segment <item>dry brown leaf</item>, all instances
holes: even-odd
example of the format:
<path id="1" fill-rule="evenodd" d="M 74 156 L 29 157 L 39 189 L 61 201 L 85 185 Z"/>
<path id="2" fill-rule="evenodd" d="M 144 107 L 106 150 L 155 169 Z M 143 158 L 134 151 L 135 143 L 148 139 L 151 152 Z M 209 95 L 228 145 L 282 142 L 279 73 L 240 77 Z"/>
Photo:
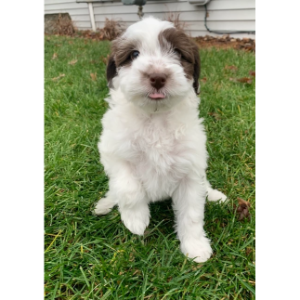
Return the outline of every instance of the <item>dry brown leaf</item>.
<path id="1" fill-rule="evenodd" d="M 207 78 L 205 77 L 204 77 L 200 79 L 200 81 L 205 82 L 207 82 Z"/>
<path id="2" fill-rule="evenodd" d="M 75 59 L 73 60 L 68 63 L 69 65 L 73 65 L 77 63 L 77 59 Z"/>
<path id="3" fill-rule="evenodd" d="M 211 117 L 212 115 L 216 120 L 220 120 L 221 118 L 221 117 L 218 113 L 214 112 L 210 112 L 208 113 Z"/>
<path id="4" fill-rule="evenodd" d="M 249 212 L 250 204 L 249 202 L 244 200 L 244 199 L 238 197 L 237 199 L 238 201 L 238 206 L 234 205 L 234 209 L 236 209 L 238 220 L 240 221 L 246 218 L 249 220 L 250 220 L 251 216 Z"/>
<path id="5" fill-rule="evenodd" d="M 95 73 L 90 73 L 91 79 L 94 81 L 96 81 L 97 77 L 97 74 Z"/>
<path id="6" fill-rule="evenodd" d="M 237 82 L 245 83 L 250 84 L 252 83 L 252 79 L 248 77 L 244 77 L 242 78 L 229 78 L 230 81 Z"/>
<path id="7" fill-rule="evenodd" d="M 246 255 L 249 256 L 253 251 L 254 250 L 250 247 L 247 247 L 245 251 Z"/>
<path id="8" fill-rule="evenodd" d="M 238 83 L 239 82 L 250 84 L 252 83 L 252 79 L 248 77 L 245 77 L 237 79 Z"/>
<path id="9" fill-rule="evenodd" d="M 229 66 L 227 65 L 226 64 L 225 69 L 228 70 L 237 71 L 238 69 L 236 66 L 230 65 Z"/>
<path id="10" fill-rule="evenodd" d="M 237 197 L 238 202 L 241 207 L 241 205 L 245 205 L 249 207 L 250 207 L 250 203 L 247 201 L 241 198 Z"/>
<path id="11" fill-rule="evenodd" d="M 51 79 L 54 81 L 55 81 L 65 76 L 65 74 L 61 74 L 57 77 Z"/>
<path id="12" fill-rule="evenodd" d="M 105 56 L 107 57 L 101 57 L 102 62 L 106 65 L 107 65 L 109 57 L 109 55 Z"/>
<path id="13" fill-rule="evenodd" d="M 249 71 L 249 75 L 255 77 L 255 71 Z"/>
<path id="14" fill-rule="evenodd" d="M 135 272 L 131 275 L 133 276 L 140 273 L 142 272 L 139 270 L 135 270 Z"/>
<path id="15" fill-rule="evenodd" d="M 57 57 L 57 53 L 54 53 L 52 57 L 52 59 L 56 59 Z"/>

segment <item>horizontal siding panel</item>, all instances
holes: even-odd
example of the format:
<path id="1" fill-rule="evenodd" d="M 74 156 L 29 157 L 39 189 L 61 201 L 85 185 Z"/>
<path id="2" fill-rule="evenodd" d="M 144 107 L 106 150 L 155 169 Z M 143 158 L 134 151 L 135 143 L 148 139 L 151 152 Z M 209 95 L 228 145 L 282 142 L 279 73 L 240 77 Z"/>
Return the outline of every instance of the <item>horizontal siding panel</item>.
<path id="1" fill-rule="evenodd" d="M 89 21 L 76 21 L 75 23 L 74 21 L 74 25 L 77 29 L 82 30 L 86 30 L 86 29 L 83 28 L 87 28 L 88 31 L 89 30 L 91 29 L 91 22 Z"/>
<path id="2" fill-rule="evenodd" d="M 120 1 L 106 2 L 93 2 L 93 5 L 110 6 L 125 6 L 130 7 L 128 6 L 134 7 L 132 6 L 138 7 L 135 5 L 123 5 L 123 3 L 119 0 Z M 148 0 L 145 6 L 144 7 L 146 7 L 148 5 L 154 4 L 155 5 L 168 4 L 173 3 L 177 3 L 180 1 L 176 0 L 160 0 L 150 1 Z M 183 2 L 187 2 L 187 0 L 183 0 Z"/>
<path id="3" fill-rule="evenodd" d="M 50 5 L 55 4 L 59 3 L 57 4 L 68 3 L 73 3 L 75 2 L 76 4 L 76 0 L 44 0 L 44 5 Z"/>
<path id="4" fill-rule="evenodd" d="M 90 23 L 90 18 L 89 14 L 85 14 L 87 15 L 74 15 L 71 17 L 73 22 L 80 21 L 89 21 Z"/>
<path id="5" fill-rule="evenodd" d="M 210 22 L 207 22 L 207 25 L 210 30 L 217 31 L 254 31 L 255 29 L 255 21 L 229 21 L 225 22 L 214 21 Z M 203 22 L 187 22 L 187 24 L 186 31 L 193 30 L 206 30 L 205 26 Z"/>
<path id="6" fill-rule="evenodd" d="M 70 9 L 66 9 L 52 10 L 45 10 L 45 14 L 49 14 L 64 13 L 69 13 L 72 19 L 73 19 L 73 16 L 88 15 L 89 17 L 89 10 L 87 6 L 83 8 Z"/>
<path id="7" fill-rule="evenodd" d="M 255 10 L 235 10 L 233 11 L 214 11 L 210 12 L 207 21 L 246 21 L 255 20 Z M 136 13 L 129 13 L 127 14 L 118 15 L 112 14 L 107 15 L 103 14 L 95 14 L 95 21 L 105 21 L 105 18 L 112 19 L 119 21 L 132 22 L 140 20 Z M 204 22 L 205 15 L 205 11 L 196 11 L 192 12 L 184 12 L 180 13 L 180 20 L 184 22 L 196 21 L 200 21 Z M 163 19 L 167 19 L 169 13 L 152 13 L 151 15 L 153 16 L 157 18 Z M 145 16 L 150 15 L 146 13 Z"/>
<path id="8" fill-rule="evenodd" d="M 57 10 L 64 9 L 62 10 L 75 9 L 86 8 L 89 6 L 85 3 L 77 3 L 73 1 L 74 2 L 66 3 L 62 3 L 50 5 L 45 5 L 45 10 L 49 11 L 50 10 Z"/>
<path id="9" fill-rule="evenodd" d="M 209 17 L 207 18 L 208 22 L 209 20 L 214 21 L 224 21 L 243 20 L 255 20 L 255 10 L 253 9 L 242 10 L 238 9 L 240 10 L 235 10 L 215 11 L 209 11 Z M 190 20 L 194 20 L 193 19 L 197 13 L 202 16 L 204 21 L 205 16 L 205 12 L 199 11 L 200 12 L 194 12 L 189 15 Z"/>
<path id="10" fill-rule="evenodd" d="M 255 0 L 237 0 L 239 1 L 231 0 L 226 0 L 218 1 L 214 0 L 210 2 L 207 5 L 208 10 L 222 10 L 241 9 L 254 9 L 255 7 Z M 197 8 L 200 6 L 196 6 Z"/>
<path id="11" fill-rule="evenodd" d="M 144 13 L 151 13 L 172 12 L 180 12 L 189 11 L 204 10 L 204 6 L 196 6 L 191 4 L 187 2 L 179 2 L 175 2 L 161 3 L 153 3 L 151 4 L 147 2 L 143 9 Z M 255 9 L 255 0 L 242 0 L 238 1 L 230 0 L 225 0 L 221 1 L 213 1 L 208 4 L 208 11 L 217 10 Z M 137 12 L 138 8 L 137 6 L 125 6 L 120 3 L 102 4 L 93 4 L 95 14 L 121 14 L 132 13 Z"/>
<path id="12" fill-rule="evenodd" d="M 203 30 L 194 30 L 187 33 L 192 37 L 206 36 L 207 35 L 217 37 L 219 37 L 223 35 L 211 33 Z M 248 38 L 255 39 L 255 35 L 253 34 L 230 34 L 230 37 L 235 38 L 244 38 L 244 37 Z"/>
<path id="13" fill-rule="evenodd" d="M 255 21 L 236 21 L 222 22 L 214 21 L 207 24 L 210 30 L 217 31 L 254 31 L 255 29 Z M 201 31 L 206 31 L 206 34 L 210 34 L 206 29 L 204 24 L 203 22 L 199 22 L 195 21 L 197 22 L 188 22 L 186 23 L 186 27 L 185 29 L 187 32 L 196 30 Z M 96 21 L 96 27 L 99 28 L 103 28 L 104 26 L 104 21 Z M 123 22 L 128 26 L 132 24 L 135 23 L 134 21 L 132 22 Z"/>
<path id="14" fill-rule="evenodd" d="M 76 10 L 56 10 L 45 12 L 45 14 L 54 14 L 65 13 L 69 13 L 72 19 L 73 19 L 74 16 L 87 15 L 89 16 L 89 12 L 88 9 L 84 10 L 83 9 L 80 9 Z"/>
<path id="15" fill-rule="evenodd" d="M 153 13 L 157 12 L 159 13 L 163 12 L 176 11 L 176 12 L 190 10 L 195 10 L 195 7 L 186 3 L 180 3 L 176 2 L 178 3 L 171 3 L 157 4 L 159 3 L 151 4 L 146 4 L 143 8 L 143 12 L 146 13 Z M 118 5 L 110 5 L 112 6 L 98 4 L 94 4 L 94 13 L 97 14 L 120 14 L 133 13 L 137 13 L 139 7 L 135 6 L 123 6 L 122 4 Z"/>
<path id="16" fill-rule="evenodd" d="M 193 37 L 210 35 L 209 36 L 221 37 L 220 36 L 219 34 L 212 33 L 207 31 L 206 28 L 201 30 L 198 30 L 200 29 L 196 27 L 196 29 L 192 30 L 191 30 L 189 26 L 186 30 L 186 32 L 189 36 Z M 231 34 L 229 35 L 233 38 L 241 38 L 241 39 L 245 37 L 253 39 L 256 39 L 256 35 L 254 34 L 248 34 L 245 33 L 241 34 Z M 96 25 L 97 28 L 103 28 L 104 26 L 104 22 L 97 22 Z M 129 22 L 125 24 L 128 26 L 129 26 L 132 24 L 134 24 L 134 22 Z M 251 31 L 253 30 L 248 30 Z M 237 30 L 236 28 L 235 30 Z"/>

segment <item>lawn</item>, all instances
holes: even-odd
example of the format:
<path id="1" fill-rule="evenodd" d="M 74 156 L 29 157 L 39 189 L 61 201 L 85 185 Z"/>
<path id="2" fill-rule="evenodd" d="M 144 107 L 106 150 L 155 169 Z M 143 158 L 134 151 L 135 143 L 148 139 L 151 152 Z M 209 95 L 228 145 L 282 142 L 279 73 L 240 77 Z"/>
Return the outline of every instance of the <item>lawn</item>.
<path id="1" fill-rule="evenodd" d="M 210 239 L 214 253 L 211 259 L 203 264 L 198 264 L 185 258 L 179 249 L 179 243 L 173 229 L 174 221 L 171 200 L 151 205 L 151 222 L 143 237 L 134 236 L 123 226 L 117 208 L 104 217 L 93 216 L 91 212 L 95 203 L 108 189 L 108 180 L 99 161 L 97 144 L 101 130 L 100 121 L 108 106 L 104 99 L 108 92 L 105 76 L 105 58 L 109 52 L 109 42 L 46 35 L 45 40 L 45 299 L 198 299 L 220 300 L 231 299 L 255 299 L 255 78 L 250 82 L 239 82 L 234 79 L 250 77 L 248 72 L 255 69 L 255 55 L 244 51 L 208 49 L 200 50 L 202 64 L 201 77 L 201 95 L 200 116 L 203 117 L 208 137 L 207 148 L 210 155 L 208 177 L 213 187 L 218 188 L 230 198 L 226 204 L 206 203 L 205 229 Z M 250 202 L 251 220 L 238 221 L 234 207 L 238 196 Z"/>

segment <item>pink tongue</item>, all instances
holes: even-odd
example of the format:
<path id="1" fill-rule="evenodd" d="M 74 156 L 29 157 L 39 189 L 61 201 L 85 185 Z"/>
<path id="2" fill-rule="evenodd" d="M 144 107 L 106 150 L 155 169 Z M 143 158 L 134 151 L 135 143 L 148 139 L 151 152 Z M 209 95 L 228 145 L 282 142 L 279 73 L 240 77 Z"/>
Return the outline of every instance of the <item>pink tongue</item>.
<path id="1" fill-rule="evenodd" d="M 159 93 L 153 93 L 149 95 L 150 98 L 155 99 L 162 99 L 166 97 L 162 94 L 160 93 Z"/>

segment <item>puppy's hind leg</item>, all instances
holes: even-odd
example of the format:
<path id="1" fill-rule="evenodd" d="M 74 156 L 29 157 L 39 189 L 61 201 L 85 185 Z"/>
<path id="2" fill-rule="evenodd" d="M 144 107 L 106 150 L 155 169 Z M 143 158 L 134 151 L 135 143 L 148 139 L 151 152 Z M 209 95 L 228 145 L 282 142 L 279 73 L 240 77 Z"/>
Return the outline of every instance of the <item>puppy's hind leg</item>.
<path id="1" fill-rule="evenodd" d="M 227 198 L 228 197 L 221 192 L 215 189 L 213 189 L 208 181 L 206 181 L 207 193 L 207 197 L 208 201 L 219 201 L 224 202 Z"/>
<path id="2" fill-rule="evenodd" d="M 94 215 L 103 215 L 108 214 L 117 203 L 113 200 L 113 198 L 109 195 L 110 193 L 108 192 L 105 197 L 106 198 L 101 198 L 97 203 L 93 212 Z"/>

